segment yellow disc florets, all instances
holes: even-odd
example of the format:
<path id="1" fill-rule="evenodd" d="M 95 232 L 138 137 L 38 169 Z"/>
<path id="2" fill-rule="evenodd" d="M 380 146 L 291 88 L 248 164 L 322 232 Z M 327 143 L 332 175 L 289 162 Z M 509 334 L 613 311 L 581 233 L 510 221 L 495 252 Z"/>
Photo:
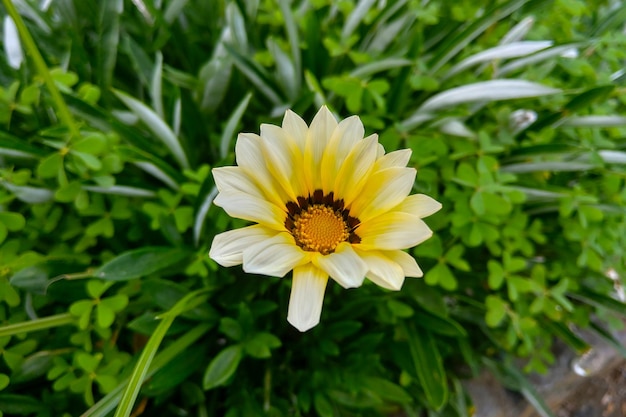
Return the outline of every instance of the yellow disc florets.
<path id="1" fill-rule="evenodd" d="M 337 214 L 332 208 L 324 205 L 315 204 L 310 206 L 299 214 L 294 220 L 293 235 L 297 242 L 304 250 L 311 251 L 315 251 L 325 254 L 331 253 L 342 242 L 347 241 L 350 235 L 347 225 L 341 215 Z"/>

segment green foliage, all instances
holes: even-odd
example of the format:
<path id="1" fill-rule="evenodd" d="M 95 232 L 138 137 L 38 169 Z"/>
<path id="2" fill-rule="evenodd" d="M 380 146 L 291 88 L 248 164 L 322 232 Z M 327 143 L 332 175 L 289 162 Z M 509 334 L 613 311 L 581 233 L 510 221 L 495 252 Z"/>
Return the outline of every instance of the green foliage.
<path id="1" fill-rule="evenodd" d="M 551 348 L 558 337 L 578 353 L 590 348 L 575 330 L 589 327 L 624 353 L 608 329 L 626 310 L 619 297 L 626 270 L 626 154 L 625 81 L 626 37 L 621 30 L 626 7 L 613 2 L 551 1 L 442 2 L 346 0 L 166 1 L 39 2 L 3 0 L 0 10 L 3 39 L 0 60 L 0 416 L 130 415 L 138 402 L 149 415 L 260 415 L 379 416 L 392 414 L 466 416 L 471 407 L 459 381 L 486 368 L 548 416 L 550 412 L 512 362 L 523 357 L 526 371 L 545 371 L 554 359 Z M 414 191 L 429 194 L 443 203 L 443 210 L 427 220 L 436 235 L 412 251 L 426 274 L 423 280 L 408 279 L 400 292 L 389 292 L 368 284 L 353 292 L 329 285 L 321 325 L 300 335 L 285 322 L 290 281 L 244 275 L 240 268 L 221 269 L 206 256 L 214 234 L 244 225 L 211 205 L 216 192 L 209 168 L 233 164 L 235 137 L 238 131 L 258 132 L 260 123 L 277 123 L 287 107 L 309 120 L 323 103 L 343 117 L 356 113 L 387 149 L 412 148 L 411 165 L 419 171 Z"/>

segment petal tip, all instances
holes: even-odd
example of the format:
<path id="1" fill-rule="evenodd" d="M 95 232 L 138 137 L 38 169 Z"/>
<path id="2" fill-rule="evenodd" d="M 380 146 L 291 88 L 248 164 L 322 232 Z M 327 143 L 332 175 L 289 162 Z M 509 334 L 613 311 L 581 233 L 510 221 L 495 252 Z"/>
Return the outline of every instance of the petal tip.
<path id="1" fill-rule="evenodd" d="M 316 326 L 320 322 L 319 318 L 316 320 L 303 320 L 299 317 L 294 317 L 290 315 L 287 319 L 289 323 L 299 331 L 301 332 L 305 332 L 311 329 Z"/>

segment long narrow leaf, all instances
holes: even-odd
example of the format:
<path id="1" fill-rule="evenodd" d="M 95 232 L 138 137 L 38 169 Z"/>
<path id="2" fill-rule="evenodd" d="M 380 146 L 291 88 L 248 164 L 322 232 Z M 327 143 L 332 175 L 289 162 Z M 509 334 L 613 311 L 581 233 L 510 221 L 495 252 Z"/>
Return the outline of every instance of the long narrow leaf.
<path id="1" fill-rule="evenodd" d="M 258 88 L 260 92 L 268 98 L 273 104 L 277 105 L 281 104 L 282 100 L 277 92 L 277 88 L 270 80 L 269 76 L 263 68 L 253 61 L 236 50 L 231 45 L 226 45 L 226 48 L 234 59 L 235 66 Z"/>
<path id="2" fill-rule="evenodd" d="M 523 6 L 529 0 L 520 0 L 516 1 L 511 1 L 502 5 L 497 5 L 483 13 L 481 17 L 475 20 L 464 28 L 458 34 L 449 36 L 443 45 L 438 48 L 438 53 L 432 58 L 430 69 L 431 74 L 434 74 L 475 39 L 500 20 L 511 14 Z"/>
<path id="3" fill-rule="evenodd" d="M 480 52 L 469 57 L 452 67 L 443 78 L 448 78 L 464 70 L 481 63 L 496 60 L 513 58 L 525 56 L 547 48 L 552 45 L 552 41 L 521 41 L 498 46 Z"/>
<path id="4" fill-rule="evenodd" d="M 415 370 L 426 395 L 427 400 L 431 407 L 437 410 L 441 408 L 447 402 L 448 396 L 448 385 L 441 357 L 434 338 L 428 330 L 422 328 L 418 333 L 412 325 L 405 328 L 409 340 L 410 350 Z"/>
<path id="5" fill-rule="evenodd" d="M 194 244 L 197 246 L 199 242 L 202 229 L 203 229 L 206 218 L 211 205 L 217 194 L 217 188 L 213 187 L 203 200 L 197 211 L 195 218 L 193 229 L 194 239 Z"/>
<path id="6" fill-rule="evenodd" d="M 232 140 L 235 134 L 235 131 L 249 103 L 253 93 L 248 93 L 241 101 L 228 120 L 225 127 L 221 137 L 220 144 L 220 154 L 221 158 L 225 158 L 230 150 Z"/>
<path id="7" fill-rule="evenodd" d="M 503 36 L 499 43 L 501 45 L 509 44 L 515 42 L 519 41 L 524 38 L 533 25 L 535 21 L 534 17 L 528 16 L 515 25 L 512 29 Z"/>
<path id="8" fill-rule="evenodd" d="M 156 55 L 154 68 L 151 81 L 151 90 L 152 106 L 158 116 L 162 119 L 164 118 L 163 102 L 162 97 L 162 83 L 163 61 L 163 54 L 159 51 Z"/>
<path id="9" fill-rule="evenodd" d="M 136 398 L 150 368 L 151 363 L 167 331 L 176 317 L 191 308 L 197 305 L 206 291 L 206 289 L 202 289 L 190 293 L 186 296 L 176 303 L 176 305 L 161 317 L 162 319 L 145 346 L 139 359 L 134 368 L 115 414 L 115 417 L 127 417 L 131 414 Z"/>
<path id="10" fill-rule="evenodd" d="M 290 46 L 294 67 L 295 77 L 293 81 L 295 84 L 297 92 L 300 90 L 302 81 L 301 79 L 302 69 L 300 43 L 296 21 L 293 15 L 290 3 L 286 0 L 280 0 L 278 1 L 282 16 L 285 22 L 285 27 Z"/>
<path id="11" fill-rule="evenodd" d="M 7 62 L 12 69 L 19 69 L 22 63 L 24 56 L 16 25 L 8 14 L 4 19 L 3 26 L 3 37 L 4 49 L 6 54 Z"/>
<path id="12" fill-rule="evenodd" d="M 150 108 L 140 101 L 119 90 L 113 90 L 116 95 L 139 119 L 143 121 L 146 126 L 170 151 L 179 164 L 185 169 L 189 168 L 189 163 L 186 155 L 177 137 L 168 125 Z"/>
<path id="13" fill-rule="evenodd" d="M 568 118 L 559 126 L 564 127 L 578 127 L 601 128 L 605 128 L 626 126 L 626 117 L 614 115 L 609 116 L 595 115 L 589 116 L 581 116 Z"/>
<path id="14" fill-rule="evenodd" d="M 358 26 L 364 18 L 369 11 L 372 6 L 376 3 L 376 0 L 360 0 L 354 10 L 350 14 L 347 19 L 342 29 L 341 36 L 342 40 L 346 41 Z"/>
<path id="15" fill-rule="evenodd" d="M 536 83 L 524 80 L 510 79 L 504 79 L 480 82 L 450 89 L 436 95 L 425 101 L 418 110 L 419 113 L 431 112 L 431 111 L 466 103 L 479 102 L 485 102 L 535 97 L 559 93 L 561 90 L 549 87 Z"/>
<path id="16" fill-rule="evenodd" d="M 162 368 L 204 335 L 211 325 L 202 323 L 198 325 L 182 336 L 177 338 L 167 347 L 157 354 L 145 376 L 146 379 L 149 378 Z M 81 415 L 81 417 L 105 417 L 110 415 L 110 413 L 119 403 L 125 388 L 128 386 L 129 378 L 123 381 L 112 391 Z"/>
<path id="17" fill-rule="evenodd" d="M 559 56 L 582 45 L 581 43 L 573 43 L 570 44 L 558 46 L 542 51 L 532 55 L 515 60 L 503 66 L 496 71 L 495 75 L 499 77 L 503 77 L 515 70 L 527 66 L 536 64 L 551 58 Z"/>
<path id="18" fill-rule="evenodd" d="M 413 62 L 410 60 L 402 58 L 389 58 L 385 59 L 379 60 L 357 67 L 349 74 L 354 77 L 365 78 L 370 76 L 375 73 L 388 70 L 412 65 Z"/>

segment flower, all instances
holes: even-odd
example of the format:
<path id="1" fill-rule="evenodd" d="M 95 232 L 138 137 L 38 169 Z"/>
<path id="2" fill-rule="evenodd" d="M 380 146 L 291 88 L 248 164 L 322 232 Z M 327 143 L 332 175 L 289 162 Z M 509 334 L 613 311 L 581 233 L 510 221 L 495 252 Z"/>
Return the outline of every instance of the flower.
<path id="1" fill-rule="evenodd" d="M 294 270 L 287 320 L 300 331 L 306 331 L 319 323 L 326 285 L 329 277 L 345 288 L 359 287 L 366 278 L 387 289 L 400 290 L 405 277 L 419 277 L 423 275 L 414 258 L 403 250 L 417 245 L 430 237 L 433 233 L 421 219 L 438 211 L 442 204 L 423 194 L 409 195 L 415 180 L 416 169 L 406 167 L 412 150 L 400 150 L 386 154 L 376 134 L 364 138 L 364 128 L 358 116 L 352 116 L 338 123 L 330 111 L 323 105 L 309 126 L 297 115 L 288 109 L 281 126 L 261 124 L 260 135 L 243 133 L 238 136 L 235 149 L 237 166 L 215 168 L 212 172 L 219 192 L 213 202 L 233 217 L 250 221 L 257 224 L 218 234 L 214 239 L 208 255 L 222 266 L 243 265 L 244 272 L 281 277 Z"/>

